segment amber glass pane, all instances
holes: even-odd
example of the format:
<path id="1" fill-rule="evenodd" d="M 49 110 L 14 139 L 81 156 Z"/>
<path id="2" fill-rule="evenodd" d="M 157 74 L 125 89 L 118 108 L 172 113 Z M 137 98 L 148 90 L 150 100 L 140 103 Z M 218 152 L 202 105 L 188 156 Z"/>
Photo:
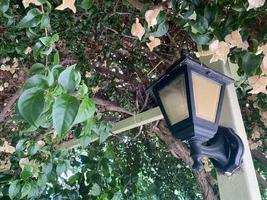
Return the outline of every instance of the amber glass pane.
<path id="1" fill-rule="evenodd" d="M 218 83 L 199 74 L 193 72 L 192 75 L 193 87 L 193 91 L 195 103 L 196 112 L 196 116 L 212 122 L 215 122 L 218 107 L 219 97 L 220 97 L 221 85 Z"/>
<path id="2" fill-rule="evenodd" d="M 182 74 L 171 82 L 169 84 L 159 91 L 159 95 L 161 99 L 163 105 L 168 117 L 171 124 L 172 125 L 181 121 L 189 117 L 189 114 L 187 100 L 185 83 L 185 79 L 184 74 Z"/>

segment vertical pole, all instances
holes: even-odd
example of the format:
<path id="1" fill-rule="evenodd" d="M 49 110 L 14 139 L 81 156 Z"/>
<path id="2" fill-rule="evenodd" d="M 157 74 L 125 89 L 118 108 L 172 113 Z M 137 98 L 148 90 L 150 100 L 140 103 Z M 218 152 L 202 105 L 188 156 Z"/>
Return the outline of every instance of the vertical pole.
<path id="1" fill-rule="evenodd" d="M 217 176 L 220 195 L 221 200 L 260 200 L 261 198 L 258 184 L 254 167 L 245 130 L 237 97 L 234 85 L 232 84 L 226 88 L 226 93 L 224 99 L 220 124 L 224 126 L 233 128 L 236 132 L 241 138 L 244 144 L 245 149 L 244 151 L 243 162 L 240 169 L 236 173 L 229 177 L 225 175 L 219 174 Z M 231 77 L 231 73 L 229 64 L 224 64 L 221 62 L 209 63 L 210 57 L 202 57 L 201 61 L 215 70 L 220 72 L 226 75 Z"/>

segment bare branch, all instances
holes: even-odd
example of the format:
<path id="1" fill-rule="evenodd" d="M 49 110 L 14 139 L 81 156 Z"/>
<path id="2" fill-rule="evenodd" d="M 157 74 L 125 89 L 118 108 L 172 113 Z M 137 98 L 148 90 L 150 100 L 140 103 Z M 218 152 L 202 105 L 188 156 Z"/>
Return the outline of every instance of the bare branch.
<path id="1" fill-rule="evenodd" d="M 134 114 L 130 112 L 125 109 L 118 106 L 115 103 L 105 100 L 99 98 L 95 97 L 93 98 L 96 104 L 102 106 L 104 106 L 106 110 L 118 112 L 124 113 L 129 115 L 133 116 Z"/>
<path id="2" fill-rule="evenodd" d="M 178 159 L 182 159 L 185 163 L 192 167 L 193 163 L 193 162 L 190 156 L 190 152 L 188 148 L 179 140 L 173 137 L 163 123 L 161 122 L 159 125 L 160 129 L 154 128 L 155 133 L 158 137 L 166 143 L 170 150 L 170 151 L 174 157 Z M 199 172 L 195 172 L 196 177 L 199 184 L 202 190 L 203 198 L 206 200 L 216 200 L 217 198 L 214 193 L 212 186 L 216 185 L 216 181 L 208 174 L 204 172 L 206 171 L 203 171 Z"/>

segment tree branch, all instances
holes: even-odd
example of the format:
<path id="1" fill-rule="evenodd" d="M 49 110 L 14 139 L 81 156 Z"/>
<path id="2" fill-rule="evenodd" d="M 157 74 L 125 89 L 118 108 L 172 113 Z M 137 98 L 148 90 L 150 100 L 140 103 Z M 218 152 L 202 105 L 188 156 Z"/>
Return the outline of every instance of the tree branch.
<path id="1" fill-rule="evenodd" d="M 267 159 L 265 154 L 258 150 L 252 150 L 251 152 L 253 156 L 254 157 L 258 160 L 263 164 L 266 166 L 267 166 Z"/>
<path id="2" fill-rule="evenodd" d="M 256 171 L 256 176 L 258 181 L 261 186 L 267 189 L 267 181 L 264 179 L 263 179 L 261 175 Z"/>
<path id="3" fill-rule="evenodd" d="M 128 0 L 128 3 L 138 10 L 141 11 L 142 10 L 144 6 L 143 3 L 138 0 Z"/>
<path id="4" fill-rule="evenodd" d="M 97 105 L 104 106 L 106 110 L 118 112 L 124 113 L 129 115 L 133 116 L 134 114 L 130 112 L 125 109 L 118 106 L 115 103 L 105 100 L 95 97 L 93 99 Z"/>
<path id="5" fill-rule="evenodd" d="M 178 159 L 182 159 L 185 163 L 192 167 L 193 163 L 193 162 L 190 156 L 190 152 L 188 148 L 179 140 L 173 137 L 163 123 L 161 122 L 159 125 L 159 129 L 155 128 L 154 129 L 155 132 L 158 137 L 166 143 L 170 150 L 170 151 L 174 157 Z M 200 171 L 202 172 L 194 172 L 196 176 L 198 182 L 202 190 L 202 194 L 204 199 L 207 200 L 216 200 L 217 198 L 214 193 L 212 186 L 213 186 L 218 183 L 208 174 L 204 171 Z"/>

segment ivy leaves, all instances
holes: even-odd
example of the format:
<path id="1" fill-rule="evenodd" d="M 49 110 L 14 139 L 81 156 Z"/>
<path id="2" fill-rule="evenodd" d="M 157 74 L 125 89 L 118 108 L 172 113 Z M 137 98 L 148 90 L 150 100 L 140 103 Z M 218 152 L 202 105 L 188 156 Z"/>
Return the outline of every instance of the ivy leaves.
<path id="1" fill-rule="evenodd" d="M 22 19 L 18 24 L 17 26 L 20 28 L 26 28 L 35 27 L 39 25 L 42 17 L 42 15 L 39 9 L 38 8 L 34 8 L 30 10 L 29 10 L 26 15 L 26 16 L 22 18 Z"/>
<path id="2" fill-rule="evenodd" d="M 0 3 L 0 12 L 4 13 L 8 10 L 9 6 L 9 0 L 1 0 Z"/>
<path id="3" fill-rule="evenodd" d="M 60 70 L 61 67 L 57 65 L 50 70 L 32 70 L 42 74 L 36 74 L 26 81 L 24 88 L 25 90 L 18 101 L 18 110 L 22 117 L 31 125 L 37 128 L 43 124 L 48 124 L 51 122 L 43 123 L 47 119 L 52 119 L 51 123 L 53 128 L 59 135 L 64 136 L 66 132 L 70 130 L 75 124 L 81 123 L 93 117 L 96 109 L 94 103 L 87 95 L 88 87 L 84 84 L 79 86 L 81 78 L 80 73 L 76 70 L 74 65 L 68 67 L 64 70 Z M 44 67 L 40 64 L 37 64 L 33 67 L 39 66 Z M 57 71 L 60 74 L 52 73 Z M 58 81 L 55 80 L 58 76 Z M 76 93 L 76 91 L 80 87 L 80 88 Z M 81 92 L 82 90 L 86 92 Z"/>

